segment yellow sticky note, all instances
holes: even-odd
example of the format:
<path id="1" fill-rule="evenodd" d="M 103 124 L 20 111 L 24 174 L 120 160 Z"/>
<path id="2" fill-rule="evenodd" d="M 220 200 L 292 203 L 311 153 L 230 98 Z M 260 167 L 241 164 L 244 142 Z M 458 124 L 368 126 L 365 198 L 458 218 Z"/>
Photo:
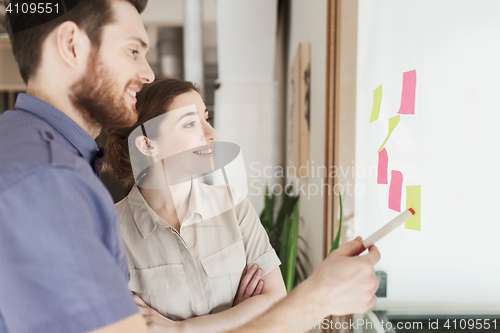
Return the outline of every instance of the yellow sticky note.
<path id="1" fill-rule="evenodd" d="M 390 136 L 400 121 L 400 115 L 390 118 L 389 119 L 389 131 L 385 140 L 380 147 L 378 151 L 378 152 L 382 151 Z"/>
<path id="2" fill-rule="evenodd" d="M 421 213 L 420 215 L 421 207 L 421 186 L 406 186 L 406 197 L 407 202 L 406 207 L 407 209 L 411 208 L 415 211 L 415 215 L 414 215 L 409 219 L 405 222 L 405 228 L 420 231 L 420 219 Z"/>
<path id="3" fill-rule="evenodd" d="M 382 85 L 379 85 L 373 92 L 373 105 L 370 119 L 370 123 L 378 119 L 379 117 L 381 103 L 382 97 Z"/>

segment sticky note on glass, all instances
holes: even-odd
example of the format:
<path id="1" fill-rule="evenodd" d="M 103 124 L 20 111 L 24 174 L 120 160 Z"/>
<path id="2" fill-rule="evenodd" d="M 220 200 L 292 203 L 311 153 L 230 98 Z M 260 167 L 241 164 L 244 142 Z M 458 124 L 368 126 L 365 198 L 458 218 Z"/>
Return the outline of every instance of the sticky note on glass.
<path id="1" fill-rule="evenodd" d="M 400 212 L 401 210 L 401 200 L 402 192 L 403 176 L 401 172 L 392 170 L 391 175 L 391 181 L 389 189 L 389 209 L 394 210 Z"/>
<path id="2" fill-rule="evenodd" d="M 415 103 L 416 81 L 416 69 L 411 71 L 405 72 L 403 74 L 403 84 L 401 101 L 401 105 L 398 114 L 414 114 L 415 110 Z"/>
<path id="3" fill-rule="evenodd" d="M 388 140 L 390 136 L 400 121 L 400 115 L 390 118 L 389 119 L 389 131 L 385 140 L 380 147 L 378 151 L 379 152 L 381 152 Z"/>
<path id="4" fill-rule="evenodd" d="M 377 183 L 380 184 L 388 184 L 388 178 L 387 180 L 388 172 L 388 156 L 387 151 L 384 147 L 384 149 L 378 153 L 378 166 Z"/>
<path id="5" fill-rule="evenodd" d="M 405 222 L 405 228 L 420 231 L 421 202 L 421 186 L 406 186 L 406 208 L 414 208 L 415 213 L 412 217 Z"/>
<path id="6" fill-rule="evenodd" d="M 370 119 L 370 123 L 378 119 L 379 117 L 380 110 L 382 97 L 382 85 L 379 85 L 373 92 L 373 104 Z"/>

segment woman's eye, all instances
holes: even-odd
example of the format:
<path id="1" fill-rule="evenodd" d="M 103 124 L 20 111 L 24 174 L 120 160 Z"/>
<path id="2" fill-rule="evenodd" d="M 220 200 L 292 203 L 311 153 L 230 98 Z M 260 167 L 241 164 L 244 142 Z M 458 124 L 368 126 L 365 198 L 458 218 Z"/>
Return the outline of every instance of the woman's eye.
<path id="1" fill-rule="evenodd" d="M 134 49 L 132 49 L 130 50 L 133 56 L 136 57 L 139 55 L 139 51 Z"/>
<path id="2" fill-rule="evenodd" d="M 184 127 L 186 128 L 190 128 L 194 127 L 194 126 L 196 122 L 197 121 L 192 121 L 194 122 L 191 122 L 185 125 Z"/>
<path id="3" fill-rule="evenodd" d="M 212 117 L 207 117 L 205 120 L 210 123 L 212 119 Z"/>

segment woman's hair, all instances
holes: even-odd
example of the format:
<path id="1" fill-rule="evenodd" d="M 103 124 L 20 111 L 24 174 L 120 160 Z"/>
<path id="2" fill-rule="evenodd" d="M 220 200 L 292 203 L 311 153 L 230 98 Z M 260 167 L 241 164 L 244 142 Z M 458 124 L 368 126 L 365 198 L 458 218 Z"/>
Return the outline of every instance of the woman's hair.
<path id="1" fill-rule="evenodd" d="M 134 144 L 130 144 L 130 149 L 135 151 L 129 151 L 129 142 L 134 142 L 136 137 L 143 135 L 142 128 L 145 123 L 154 118 L 166 113 L 174 98 L 184 93 L 193 91 L 199 92 L 198 87 L 190 82 L 172 78 L 163 78 L 157 80 L 150 84 L 146 85 L 137 95 L 137 100 L 136 107 L 138 115 L 138 120 L 133 126 L 126 128 L 109 130 L 107 142 L 108 154 L 107 160 L 108 170 L 113 178 L 124 182 L 125 191 L 128 193 L 134 184 L 134 172 L 132 166 L 131 157 L 135 165 L 145 165 L 141 161 L 137 161 L 133 159 L 144 159 L 146 164 L 148 163 L 147 157 L 142 155 Z M 157 130 L 158 126 L 148 126 L 145 128 L 148 139 L 155 139 L 159 133 Z M 130 134 L 135 137 L 129 138 Z"/>

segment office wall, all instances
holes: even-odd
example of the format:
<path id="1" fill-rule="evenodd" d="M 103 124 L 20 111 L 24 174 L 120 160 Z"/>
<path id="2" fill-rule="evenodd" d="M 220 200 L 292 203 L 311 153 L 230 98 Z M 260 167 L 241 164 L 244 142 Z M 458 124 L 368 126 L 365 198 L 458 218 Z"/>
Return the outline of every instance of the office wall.
<path id="1" fill-rule="evenodd" d="M 183 0 L 149 0 L 148 5 L 144 12 L 140 15 L 143 21 L 146 25 L 156 24 L 158 25 L 177 26 L 182 26 L 184 21 L 184 5 Z M 201 1 L 204 11 L 204 22 L 215 22 L 216 18 L 216 0 L 203 0 Z"/>
<path id="2" fill-rule="evenodd" d="M 220 87 L 216 90 L 214 118 L 219 141 L 233 142 L 240 146 L 245 164 L 249 185 L 248 198 L 258 213 L 263 209 L 263 192 L 265 182 L 274 182 L 274 178 L 268 178 L 263 175 L 263 168 L 276 168 L 280 148 L 277 143 L 279 135 L 277 128 L 280 121 L 277 111 L 277 85 L 273 78 L 275 53 L 277 14 L 277 0 L 218 0 L 217 5 L 217 35 L 219 78 Z"/>

